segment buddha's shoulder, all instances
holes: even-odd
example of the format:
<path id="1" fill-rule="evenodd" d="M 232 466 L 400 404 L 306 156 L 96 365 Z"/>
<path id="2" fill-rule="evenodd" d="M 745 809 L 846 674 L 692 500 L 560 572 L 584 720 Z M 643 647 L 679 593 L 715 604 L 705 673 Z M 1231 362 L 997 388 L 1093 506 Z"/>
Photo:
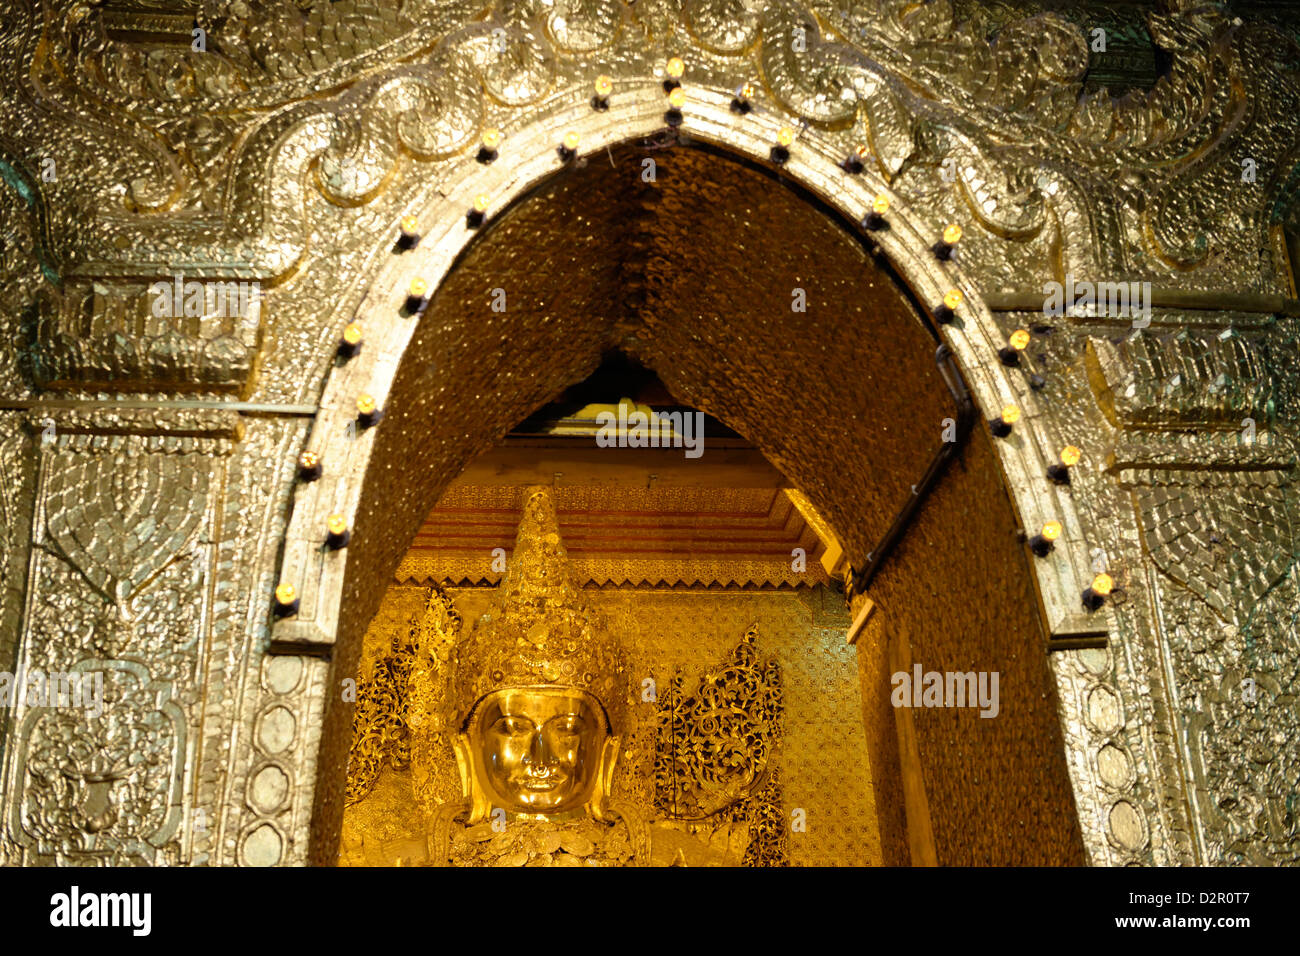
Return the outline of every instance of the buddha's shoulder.
<path id="1" fill-rule="evenodd" d="M 677 821 L 660 821 L 650 825 L 650 866 L 741 866 L 750 841 L 748 824 L 744 822 L 730 822 L 704 826 Z"/>

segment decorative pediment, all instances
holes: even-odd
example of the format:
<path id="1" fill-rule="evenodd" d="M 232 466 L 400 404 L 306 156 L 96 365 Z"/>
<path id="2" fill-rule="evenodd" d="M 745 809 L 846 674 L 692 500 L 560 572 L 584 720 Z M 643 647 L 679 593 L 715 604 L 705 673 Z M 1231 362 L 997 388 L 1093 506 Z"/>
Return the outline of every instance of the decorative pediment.
<path id="1" fill-rule="evenodd" d="M 0 31 L 0 45 L 27 71 L 11 85 L 42 93 L 0 103 L 12 126 L 29 131 L 25 163 L 47 155 L 71 174 L 41 186 L 57 257 L 89 275 L 147 275 L 177 264 L 207 274 L 281 275 L 302 257 L 312 203 L 356 208 L 408 190 L 406 168 L 470 156 L 483 125 L 510 126 L 509 113 L 588 86 L 597 72 L 611 73 L 619 91 L 661 77 L 664 59 L 679 54 L 689 63 L 686 85 L 729 89 L 756 80 L 758 111 L 777 111 L 846 151 L 865 143 L 880 174 L 940 222 L 955 197 L 996 241 L 1039 242 L 1030 260 L 1047 277 L 1060 268 L 1117 276 L 1150 275 L 1169 285 L 1286 293 L 1281 264 L 1260 266 L 1257 252 L 1290 178 L 1297 84 L 1286 66 L 1291 41 L 1264 25 L 1242 25 L 1210 7 L 1148 15 L 1147 28 L 1171 64 L 1151 89 L 1116 98 L 1083 82 L 1094 54 L 1083 28 L 1055 12 L 1016 18 L 980 8 L 958 20 L 951 2 L 696 0 L 684 4 L 577 0 L 561 3 L 377 3 L 370 0 L 251 3 L 209 0 L 180 16 L 156 4 L 117 2 L 15 18 Z M 109 160 L 86 164 L 88 150 Z"/>

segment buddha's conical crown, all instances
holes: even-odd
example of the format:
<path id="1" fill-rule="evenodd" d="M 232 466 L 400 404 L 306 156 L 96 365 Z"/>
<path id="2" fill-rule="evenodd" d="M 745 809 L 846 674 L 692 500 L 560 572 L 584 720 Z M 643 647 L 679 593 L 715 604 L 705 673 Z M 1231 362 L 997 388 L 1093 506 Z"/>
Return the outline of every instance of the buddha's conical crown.
<path id="1" fill-rule="evenodd" d="M 462 728 L 479 700 L 500 688 L 548 685 L 577 687 L 590 693 L 602 701 L 615 733 L 622 731 L 627 692 L 625 661 L 619 643 L 607 633 L 599 616 L 587 606 L 569 571 L 566 550 L 560 538 L 554 501 L 549 488 L 535 487 L 527 490 L 514 550 L 508 559 L 507 570 L 489 609 L 458 643 L 448 717 L 449 727 Z"/>

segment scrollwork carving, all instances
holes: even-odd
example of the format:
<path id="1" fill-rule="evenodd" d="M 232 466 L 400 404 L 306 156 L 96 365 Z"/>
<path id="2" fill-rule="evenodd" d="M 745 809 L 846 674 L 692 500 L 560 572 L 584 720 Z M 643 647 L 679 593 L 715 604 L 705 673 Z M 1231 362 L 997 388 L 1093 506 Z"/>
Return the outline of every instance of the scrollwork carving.
<path id="1" fill-rule="evenodd" d="M 180 820 L 179 801 L 186 749 L 186 728 L 183 712 L 173 699 L 171 683 L 153 681 L 145 667 L 135 662 L 90 660 L 77 664 L 75 673 L 103 675 L 103 713 L 65 708 L 28 708 L 18 730 L 17 778 L 22 796 L 12 802 L 11 831 L 41 859 L 65 865 L 112 865 L 178 863 L 178 847 L 170 843 Z"/>
<path id="2" fill-rule="evenodd" d="M 160 265 L 180 243 L 192 262 L 227 262 L 273 277 L 292 267 L 305 244 L 301 170 L 314 166 L 313 182 L 326 199 L 347 206 L 372 203 L 394 180 L 399 149 L 427 164 L 469 149 L 483 112 L 492 105 L 528 109 L 548 93 L 579 80 L 556 55 L 602 53 L 616 73 L 634 78 L 680 26 L 702 48 L 700 65 L 713 72 L 725 64 L 738 83 L 753 75 L 750 58 L 781 107 L 829 135 L 868 141 L 881 172 L 895 178 L 915 156 L 918 130 L 928 125 L 953 131 L 964 172 L 959 189 L 977 218 L 995 235 L 1014 242 L 1034 241 L 1044 224 L 1044 207 L 1056 209 L 1075 262 L 1102 261 L 1137 261 L 1163 281 L 1200 287 L 1230 280 L 1265 237 L 1269 197 L 1287 190 L 1283 138 L 1254 136 L 1247 104 L 1254 89 L 1270 91 L 1268 123 L 1285 124 L 1300 93 L 1284 69 L 1265 76 L 1242 68 L 1246 62 L 1282 62 L 1284 40 L 1262 26 L 1237 27 L 1210 9 L 1152 14 L 1148 29 L 1171 58 L 1171 68 L 1151 90 L 1117 99 L 1102 91 L 1083 93 L 1089 51 L 1081 30 L 1057 13 L 1000 19 L 992 39 L 956 17 L 952 4 L 696 0 L 681 8 L 592 0 L 544 6 L 533 2 L 485 3 L 386 5 L 357 0 L 252 6 L 212 0 L 195 13 L 213 44 L 208 54 L 138 49 L 121 36 L 131 28 L 98 11 L 45 23 L 52 40 L 38 59 L 60 117 L 107 132 L 114 120 L 138 132 L 149 160 L 103 169 L 57 189 L 85 206 L 72 242 L 84 259 L 118 263 L 121 225 L 96 213 L 106 194 L 123 194 L 128 209 L 147 214 L 204 209 L 206 221 L 141 223 L 131 256 Z M 1260 169 L 1260 201 L 1242 213 L 1220 199 L 1238 176 L 1242 149 Z M 1026 170 L 1040 167 L 1053 182 L 1072 181 L 1069 194 L 1042 196 Z M 178 30 L 187 24 L 141 13 L 139 29 Z M 35 24 L 18 25 L 8 36 L 9 47 L 30 45 Z M 1276 288 L 1282 273 L 1275 267 L 1255 288 Z M 78 86 L 64 77 L 95 77 Z"/>
<path id="3" fill-rule="evenodd" d="M 776 661 L 761 661 L 756 644 L 757 628 L 750 627 L 727 661 L 703 675 L 693 690 L 687 691 L 685 674 L 678 672 L 658 702 L 654 757 L 655 807 L 668 818 L 701 826 L 730 821 L 748 825 L 750 835 L 744 858 L 745 865 L 785 866 L 785 826 L 774 759 L 782 731 L 781 674 Z"/>
<path id="4" fill-rule="evenodd" d="M 347 801 L 353 804 L 367 795 L 386 763 L 400 770 L 408 766 L 410 758 L 410 737 L 406 719 L 406 687 L 415 658 L 415 645 L 409 636 L 394 635 L 388 653 L 377 659 L 366 662 L 360 675 L 352 744 L 349 756 Z"/>
<path id="5" fill-rule="evenodd" d="M 455 796 L 458 779 L 453 766 L 454 757 L 443 719 L 451 653 L 460 632 L 461 620 L 450 599 L 438 588 L 429 588 L 424 610 L 410 626 L 392 635 L 382 652 L 365 656 L 359 676 L 357 702 L 349 760 L 347 803 L 356 803 L 367 796 L 385 765 L 398 769 L 411 768 L 413 792 L 431 818 L 436 808 Z"/>

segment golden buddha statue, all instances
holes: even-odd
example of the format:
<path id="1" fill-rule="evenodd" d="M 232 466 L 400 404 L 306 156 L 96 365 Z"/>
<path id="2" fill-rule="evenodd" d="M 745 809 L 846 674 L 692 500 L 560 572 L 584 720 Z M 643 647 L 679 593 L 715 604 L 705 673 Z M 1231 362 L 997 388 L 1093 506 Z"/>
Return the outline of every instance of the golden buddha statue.
<path id="1" fill-rule="evenodd" d="M 406 646 L 406 684 L 399 733 L 376 710 L 359 719 L 353 759 L 366 762 L 365 772 L 350 778 L 350 802 L 362 800 L 378 775 L 376 752 L 366 741 L 401 739 L 406 742 L 397 766 L 410 771 L 409 788 L 424 817 L 424 852 L 411 853 L 408 837 L 404 862 L 422 865 L 554 866 L 735 865 L 755 862 L 759 842 L 767 848 L 759 865 L 770 865 L 781 834 L 767 762 L 779 717 L 779 678 L 774 665 L 759 666 L 751 632 L 709 690 L 710 743 L 680 739 L 692 707 L 678 678 L 658 706 L 645 711 L 655 737 L 653 771 L 618 776 L 620 758 L 628 755 L 632 694 L 624 650 L 572 581 L 550 490 L 533 487 L 526 494 L 514 552 L 491 605 L 473 628 L 464 629 L 448 598 L 436 590 Z M 693 767 L 710 792 L 688 801 L 689 781 L 666 781 L 673 767 Z M 731 701 L 722 724 L 715 715 L 727 681 L 743 687 L 744 702 Z M 717 768 L 699 766 L 710 752 L 722 755 Z M 750 799 L 767 784 L 767 804 Z M 384 710 L 392 711 L 395 694 L 386 692 Z M 377 802 L 374 816 L 383 818 L 386 810 Z M 400 806 L 401 798 L 392 794 L 388 806 Z"/>
<path id="2" fill-rule="evenodd" d="M 463 865 L 739 865 L 748 841 L 744 826 L 726 826 L 722 835 L 704 843 L 690 834 L 648 822 L 645 813 L 613 799 L 612 786 L 620 754 L 630 698 L 627 667 L 621 647 L 572 582 L 550 491 L 539 487 L 527 492 L 516 544 L 494 605 L 456 645 L 444 716 L 460 775 L 463 802 L 442 807 L 433 817 L 429 859 Z"/>

